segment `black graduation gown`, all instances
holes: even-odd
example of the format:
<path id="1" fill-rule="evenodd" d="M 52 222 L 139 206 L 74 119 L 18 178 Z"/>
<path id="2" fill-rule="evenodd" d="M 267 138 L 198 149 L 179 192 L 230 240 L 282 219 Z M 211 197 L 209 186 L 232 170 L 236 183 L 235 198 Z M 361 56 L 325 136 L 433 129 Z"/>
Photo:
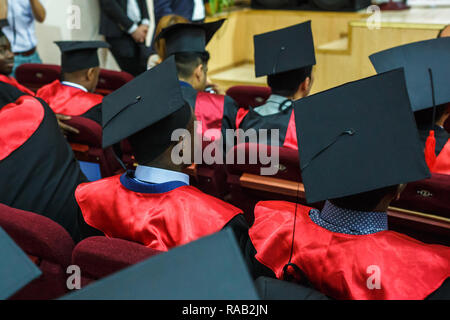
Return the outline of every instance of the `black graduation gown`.
<path id="1" fill-rule="evenodd" d="M 293 110 L 293 105 L 275 114 L 263 116 L 254 111 L 254 109 L 250 107 L 248 113 L 244 118 L 239 125 L 239 128 L 245 131 L 251 128 L 255 129 L 257 132 L 261 129 L 267 129 L 268 131 L 267 135 L 268 143 L 271 141 L 270 130 L 277 129 L 279 130 L 279 147 L 283 146 L 285 142 L 289 125 L 291 118 Z"/>
<path id="2" fill-rule="evenodd" d="M 79 166 L 69 145 L 60 130 L 55 115 L 48 105 L 42 100 L 38 98 L 44 110 L 44 117 L 37 129 L 24 143 L 0 162 L 0 175 L 2 179 L 0 185 L 0 202 L 15 208 L 29 211 L 43 215 L 62 225 L 69 233 L 76 242 L 80 240 L 80 224 L 84 222 L 74 196 L 74 191 L 79 184 L 87 181 Z M 7 84 L 0 83 L 0 110 L 7 104 L 15 102 L 24 93 Z"/>

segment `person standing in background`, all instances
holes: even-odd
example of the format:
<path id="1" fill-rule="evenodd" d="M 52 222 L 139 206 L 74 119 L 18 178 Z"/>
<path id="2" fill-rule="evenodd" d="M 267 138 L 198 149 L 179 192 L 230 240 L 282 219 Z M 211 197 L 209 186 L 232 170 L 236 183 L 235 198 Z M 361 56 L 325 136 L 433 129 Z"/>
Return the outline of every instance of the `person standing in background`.
<path id="1" fill-rule="evenodd" d="M 16 0 L 12 1 L 2 0 L 2 5 L 0 7 L 7 6 L 7 19 L 10 25 L 3 27 L 2 31 L 7 37 L 11 44 L 15 59 L 13 71 L 11 75 L 14 77 L 16 68 L 22 64 L 29 63 L 42 63 L 40 58 L 36 49 L 37 45 L 37 41 L 34 22 L 35 20 L 41 23 L 44 22 L 46 15 L 45 9 L 39 0 Z"/>
<path id="2" fill-rule="evenodd" d="M 178 15 L 183 17 L 193 22 L 202 22 L 205 18 L 205 9 L 203 0 L 154 0 L 154 5 L 155 21 L 157 25 L 160 19 L 164 16 L 172 14 Z"/>
<path id="3" fill-rule="evenodd" d="M 106 40 L 111 45 L 110 49 L 115 59 L 122 70 L 136 76 L 147 70 L 147 59 L 150 53 L 148 49 L 145 45 L 145 41 L 149 29 L 150 19 L 146 0 L 100 0 L 101 17 L 100 26 L 100 34 L 104 35 Z"/>

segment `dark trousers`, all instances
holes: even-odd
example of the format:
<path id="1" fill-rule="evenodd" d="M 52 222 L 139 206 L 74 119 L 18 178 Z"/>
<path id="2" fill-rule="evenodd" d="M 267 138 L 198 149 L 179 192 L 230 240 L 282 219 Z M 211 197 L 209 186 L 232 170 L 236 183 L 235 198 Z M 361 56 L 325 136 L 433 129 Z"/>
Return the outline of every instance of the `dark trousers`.
<path id="1" fill-rule="evenodd" d="M 106 41 L 111 45 L 110 50 L 115 59 L 122 71 L 128 72 L 134 76 L 137 76 L 147 70 L 147 60 L 149 56 L 149 48 L 146 47 L 145 44 L 140 44 L 136 43 L 130 35 L 125 34 L 121 37 L 114 38 L 106 37 Z"/>

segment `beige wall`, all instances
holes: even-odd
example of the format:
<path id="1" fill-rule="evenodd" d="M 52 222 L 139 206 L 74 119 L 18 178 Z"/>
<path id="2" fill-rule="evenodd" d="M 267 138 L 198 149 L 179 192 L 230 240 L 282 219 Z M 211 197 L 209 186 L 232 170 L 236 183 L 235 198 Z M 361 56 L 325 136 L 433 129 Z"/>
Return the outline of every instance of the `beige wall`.
<path id="1" fill-rule="evenodd" d="M 99 33 L 100 11 L 98 0 L 40 0 L 46 10 L 47 14 L 45 22 L 41 24 L 36 22 L 36 31 L 38 39 L 38 51 L 44 64 L 60 64 L 60 53 L 57 47 L 53 42 L 59 40 L 101 40 L 102 36 Z M 101 50 L 100 53 L 102 67 L 115 70 L 119 69 L 114 59 L 108 50 Z M 74 5 L 80 8 L 80 29 L 70 29 L 67 24 L 71 17 L 69 10 Z M 151 13 L 153 6 L 153 0 L 147 0 Z M 151 33 L 149 33 L 148 43 L 151 37 Z"/>

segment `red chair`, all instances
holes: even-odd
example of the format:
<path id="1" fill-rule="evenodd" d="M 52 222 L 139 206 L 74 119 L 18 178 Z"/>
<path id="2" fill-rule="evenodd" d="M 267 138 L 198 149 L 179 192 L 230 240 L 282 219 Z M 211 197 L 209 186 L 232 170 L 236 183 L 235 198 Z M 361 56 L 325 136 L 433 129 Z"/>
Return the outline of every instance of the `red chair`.
<path id="1" fill-rule="evenodd" d="M 43 64 L 23 64 L 17 68 L 15 73 L 17 81 L 26 87 L 35 92 L 42 87 L 60 78 L 61 71 L 61 67 L 57 65 Z"/>
<path id="2" fill-rule="evenodd" d="M 450 175 L 439 174 L 433 173 L 431 178 L 419 181 L 408 183 L 405 189 L 402 193 L 399 200 L 392 202 L 391 206 L 437 215 L 444 217 L 450 218 Z"/>
<path id="3" fill-rule="evenodd" d="M 96 93 L 101 94 L 105 96 L 109 94 L 122 86 L 133 79 L 134 77 L 130 74 L 126 72 L 121 72 L 110 70 L 104 69 L 100 69 L 99 81 L 97 85 Z"/>
<path id="4" fill-rule="evenodd" d="M 0 204 L 0 225 L 9 235 L 30 257 L 39 267 L 42 272 L 41 276 L 33 281 L 9 299 L 53 299 L 61 296 L 68 292 L 66 284 L 67 278 L 66 270 L 71 263 L 72 252 L 74 248 L 74 244 L 70 236 L 64 228 L 55 222 L 43 216 L 29 212 L 12 208 L 6 205 Z"/>
<path id="5" fill-rule="evenodd" d="M 235 100 L 239 107 L 240 108 L 256 107 L 261 105 L 265 103 L 268 98 L 271 94 L 271 90 L 269 87 L 253 86 L 233 86 L 227 90 L 226 94 Z"/>
<path id="6" fill-rule="evenodd" d="M 69 125 L 79 130 L 79 134 L 68 134 L 67 139 L 71 145 L 77 159 L 81 161 L 99 163 L 102 177 L 108 177 L 123 171 L 123 170 L 116 158 L 112 147 L 104 149 L 102 147 L 102 127 L 94 121 L 83 117 L 74 116 L 70 119 L 72 120 L 64 121 Z"/>
<path id="7" fill-rule="evenodd" d="M 81 282 L 83 286 L 137 263 L 162 252 L 149 248 L 137 243 L 121 239 L 102 237 L 90 237 L 80 242 L 73 251 L 72 260 L 72 264 L 79 266 L 82 271 L 82 277 Z"/>
<path id="8" fill-rule="evenodd" d="M 261 169 L 269 166 L 261 163 L 259 158 L 255 163 L 251 165 L 249 155 L 252 150 L 259 156 L 260 145 L 247 143 L 238 145 L 229 151 L 234 153 L 234 163 L 226 165 L 227 175 L 227 180 L 230 190 L 230 202 L 243 210 L 249 223 L 253 223 L 253 208 L 258 201 L 267 200 L 283 200 L 295 202 L 305 203 L 304 192 L 299 165 L 298 151 L 287 148 L 278 148 L 279 158 L 278 171 L 273 175 L 261 175 Z M 237 156 L 238 152 L 245 155 L 245 160 L 244 164 L 237 163 Z M 267 145 L 267 155 L 272 155 L 273 147 Z M 230 153 L 227 157 L 231 158 Z"/>

